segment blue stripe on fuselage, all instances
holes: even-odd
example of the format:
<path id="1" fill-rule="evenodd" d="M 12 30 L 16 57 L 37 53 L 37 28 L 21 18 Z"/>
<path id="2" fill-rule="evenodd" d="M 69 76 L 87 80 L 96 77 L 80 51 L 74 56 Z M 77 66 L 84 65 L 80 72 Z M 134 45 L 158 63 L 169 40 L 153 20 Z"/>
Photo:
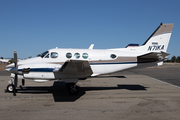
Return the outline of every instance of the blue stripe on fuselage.
<path id="1" fill-rule="evenodd" d="M 53 72 L 54 68 L 32 68 L 31 67 L 30 72 Z M 17 70 L 22 72 L 23 69 L 22 69 Z"/>

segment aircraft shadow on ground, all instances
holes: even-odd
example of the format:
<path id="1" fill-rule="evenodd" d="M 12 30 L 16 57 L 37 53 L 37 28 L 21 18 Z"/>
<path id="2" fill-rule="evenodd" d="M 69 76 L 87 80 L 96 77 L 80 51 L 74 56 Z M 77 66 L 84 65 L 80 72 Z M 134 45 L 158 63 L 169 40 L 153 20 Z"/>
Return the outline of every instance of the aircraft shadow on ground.
<path id="1" fill-rule="evenodd" d="M 86 94 L 86 91 L 90 91 L 107 90 L 112 90 L 125 89 L 133 91 L 145 90 L 145 92 L 147 87 L 146 87 L 139 85 L 127 85 L 120 84 L 122 85 L 117 85 L 117 87 L 80 87 L 79 90 L 79 94 L 77 95 L 71 95 L 69 94 L 67 89 L 66 88 L 66 84 L 63 82 L 61 82 L 55 81 L 53 85 L 48 87 L 49 86 L 40 87 L 42 86 L 22 87 L 21 89 L 17 89 L 17 95 L 18 93 L 25 94 L 52 94 L 55 102 L 73 102 L 75 101 L 85 94 Z"/>

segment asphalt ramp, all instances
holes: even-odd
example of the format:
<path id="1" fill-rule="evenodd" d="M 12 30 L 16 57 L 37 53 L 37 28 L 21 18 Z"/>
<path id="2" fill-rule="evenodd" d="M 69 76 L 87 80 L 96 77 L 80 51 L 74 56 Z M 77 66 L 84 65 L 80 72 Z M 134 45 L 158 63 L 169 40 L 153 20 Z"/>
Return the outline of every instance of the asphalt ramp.
<path id="1" fill-rule="evenodd" d="M 71 119 L 78 120 L 96 120 L 120 120 L 144 120 L 142 119 L 151 120 L 170 120 L 168 119 L 178 120 L 180 117 L 180 88 L 178 87 L 151 77 L 145 75 L 135 74 L 131 72 L 121 72 L 110 75 L 100 76 L 83 80 L 78 82 L 80 93 L 75 96 L 69 95 L 65 86 L 63 82 L 52 81 L 43 83 L 36 83 L 30 80 L 26 80 L 26 85 L 18 89 L 15 97 L 12 93 L 5 93 L 4 90 L 10 77 L 8 76 L 0 76 L 0 91 L 0 116 L 1 120 L 15 119 L 22 120 L 27 119 L 25 120 L 39 119 L 37 120 L 54 119 L 60 119 L 67 120 Z"/>

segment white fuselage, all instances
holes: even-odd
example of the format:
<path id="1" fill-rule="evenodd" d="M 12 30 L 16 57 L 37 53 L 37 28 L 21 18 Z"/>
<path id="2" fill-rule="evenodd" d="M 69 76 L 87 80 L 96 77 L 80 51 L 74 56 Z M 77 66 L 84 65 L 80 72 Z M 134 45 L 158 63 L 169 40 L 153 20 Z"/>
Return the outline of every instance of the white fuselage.
<path id="1" fill-rule="evenodd" d="M 112 49 L 93 49 L 93 44 L 87 49 L 61 49 L 57 48 L 55 49 L 51 49 L 43 53 L 38 57 L 25 60 L 17 62 L 17 52 L 14 53 L 15 63 L 8 65 L 5 69 L 16 75 L 21 75 L 23 79 L 33 79 L 37 81 L 63 79 L 79 79 L 86 78 L 90 76 L 94 76 L 111 73 L 131 68 L 136 67 L 142 67 L 157 66 L 162 65 L 164 59 L 166 59 L 166 56 L 170 54 L 166 53 L 168 46 L 172 30 L 174 24 L 161 24 L 145 42 L 142 46 L 136 47 L 132 47 Z"/>
<path id="2" fill-rule="evenodd" d="M 60 77 L 62 76 L 56 76 L 53 71 L 60 68 L 67 60 L 77 60 L 88 61 L 91 67 L 93 74 L 90 76 L 96 76 L 98 75 L 111 73 L 123 70 L 137 66 L 137 55 L 141 54 L 139 53 L 138 53 L 132 49 L 127 50 L 127 48 L 125 52 L 122 48 L 122 50 L 106 50 L 86 49 L 61 49 L 55 48 L 57 49 L 52 49 L 47 52 L 49 53 L 47 53 L 41 57 L 37 57 L 21 61 L 18 62 L 18 73 L 21 74 L 23 69 L 27 69 L 30 68 L 30 72 L 22 74 L 24 79 L 40 79 L 47 80 L 64 79 Z M 7 70 L 15 65 L 14 64 L 10 64 L 12 65 L 7 66 L 6 70 Z M 67 56 L 67 52 L 71 56 L 69 59 Z M 54 53 L 57 53 L 55 57 L 54 58 Z"/>

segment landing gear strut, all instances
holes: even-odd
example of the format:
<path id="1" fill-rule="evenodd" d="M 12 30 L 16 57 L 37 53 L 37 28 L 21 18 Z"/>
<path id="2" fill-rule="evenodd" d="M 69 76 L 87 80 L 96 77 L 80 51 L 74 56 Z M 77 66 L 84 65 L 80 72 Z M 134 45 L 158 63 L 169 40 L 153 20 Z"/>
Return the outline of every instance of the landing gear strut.
<path id="1" fill-rule="evenodd" d="M 22 86 L 26 85 L 25 84 L 25 80 L 23 78 L 22 80 Z"/>
<path id="2" fill-rule="evenodd" d="M 75 84 L 77 83 L 66 83 L 66 86 L 68 90 L 71 95 L 77 95 L 79 92 L 79 87 Z"/>

